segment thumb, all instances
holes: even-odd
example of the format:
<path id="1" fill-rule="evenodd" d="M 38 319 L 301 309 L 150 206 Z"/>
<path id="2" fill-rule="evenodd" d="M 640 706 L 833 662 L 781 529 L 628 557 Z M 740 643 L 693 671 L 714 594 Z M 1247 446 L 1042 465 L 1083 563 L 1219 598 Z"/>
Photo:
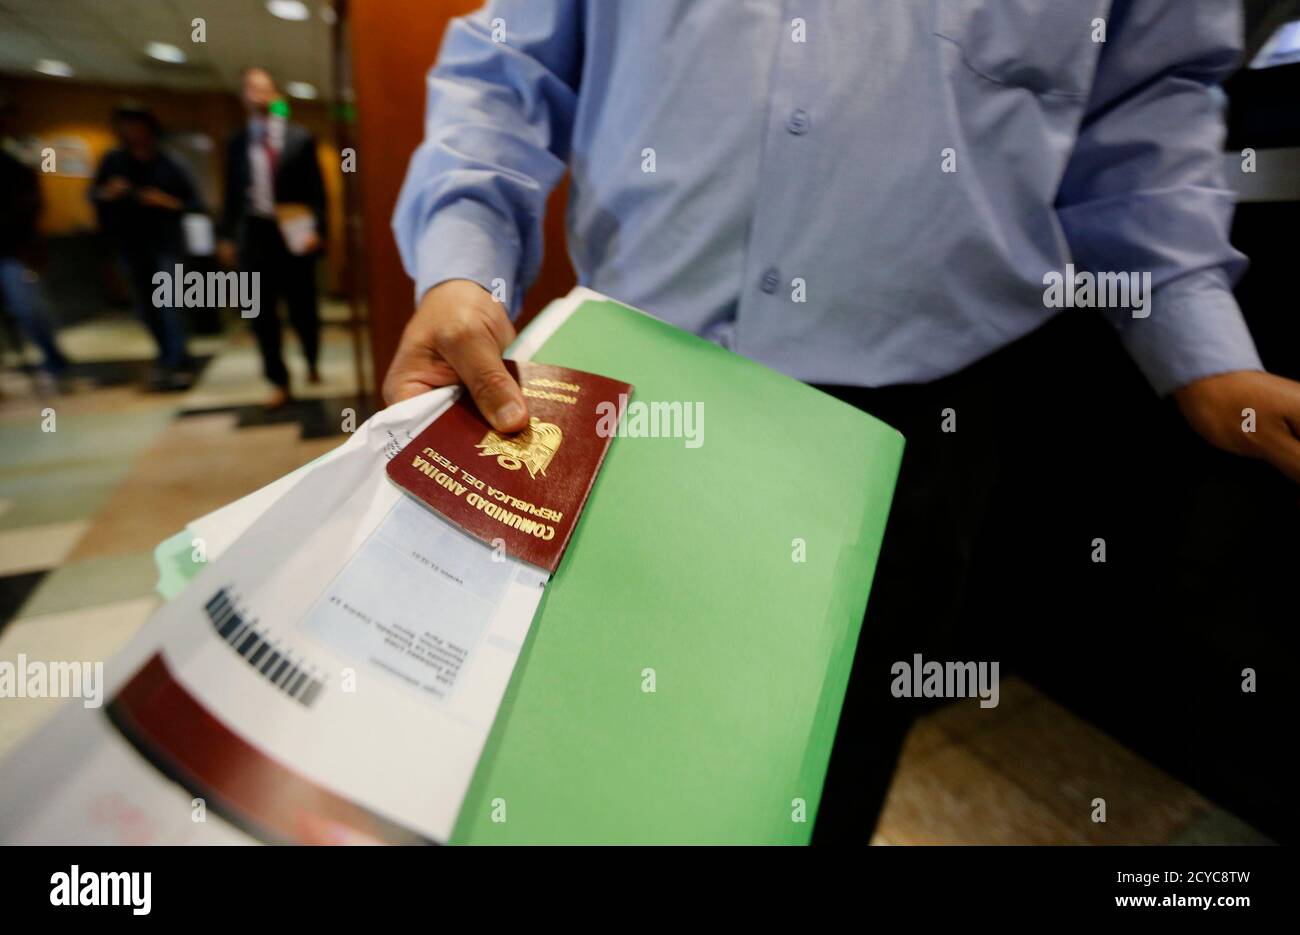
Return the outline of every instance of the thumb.
<path id="1" fill-rule="evenodd" d="M 484 330 L 451 342 L 442 348 L 442 354 L 463 382 L 480 411 L 498 432 L 517 432 L 528 426 L 527 407 L 520 387 L 504 366 L 496 341 Z"/>

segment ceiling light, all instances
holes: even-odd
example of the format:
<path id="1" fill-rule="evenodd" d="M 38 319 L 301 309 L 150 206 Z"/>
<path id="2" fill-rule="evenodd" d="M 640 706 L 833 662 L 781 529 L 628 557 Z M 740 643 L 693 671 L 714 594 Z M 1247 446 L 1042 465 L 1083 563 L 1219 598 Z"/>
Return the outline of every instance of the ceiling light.
<path id="1" fill-rule="evenodd" d="M 266 7 L 271 14 L 282 19 L 292 21 L 303 21 L 309 19 L 310 15 L 308 7 L 300 0 L 267 0 Z"/>
<path id="2" fill-rule="evenodd" d="M 186 62 L 187 56 L 179 47 L 166 43 L 153 41 L 148 43 L 144 50 L 146 55 L 160 61 L 173 64 L 180 64 Z"/>
<path id="3" fill-rule="evenodd" d="M 73 74 L 73 69 L 65 62 L 59 60 L 49 59 L 39 59 L 33 68 L 37 72 L 49 76 L 63 78 L 71 77 Z"/>
<path id="4" fill-rule="evenodd" d="M 286 83 L 285 88 L 286 92 L 292 97 L 300 99 L 311 100 L 316 99 L 318 95 L 316 87 L 310 83 L 299 81 L 291 81 Z"/>

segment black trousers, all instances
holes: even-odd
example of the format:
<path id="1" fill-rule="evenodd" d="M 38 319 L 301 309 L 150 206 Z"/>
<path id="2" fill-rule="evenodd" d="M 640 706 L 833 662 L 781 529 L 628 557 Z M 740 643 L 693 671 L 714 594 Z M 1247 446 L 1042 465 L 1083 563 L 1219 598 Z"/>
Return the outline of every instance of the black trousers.
<path id="1" fill-rule="evenodd" d="M 891 665 L 918 652 L 934 661 L 1000 661 L 1002 679 L 1012 673 L 1278 840 L 1294 837 L 1296 824 L 1287 746 L 1275 741 L 1291 722 L 1287 692 L 1242 692 L 1245 667 L 1285 685 L 1294 655 L 1294 569 L 1300 566 L 1296 488 L 1268 464 L 1217 452 L 1188 427 L 1171 400 L 1156 397 L 1101 316 L 1082 311 L 1059 315 L 1042 328 L 955 375 L 924 385 L 871 389 L 823 388 L 899 428 L 907 438 L 903 464 L 814 828 L 813 843 L 867 844 L 878 818 L 908 726 L 915 716 L 943 703 L 893 698 Z M 1300 376 L 1291 343 L 1261 344 L 1271 368 Z M 951 409 L 956 432 L 944 432 L 944 409 Z M 1094 557 L 1098 539 L 1106 544 L 1105 562 Z"/>
<path id="2" fill-rule="evenodd" d="M 142 243 L 131 243 L 124 249 L 123 256 L 129 275 L 131 288 L 138 314 L 155 341 L 158 349 L 158 366 L 168 370 L 179 370 L 188 363 L 185 322 L 182 309 L 152 301 L 156 287 L 152 281 L 156 273 L 164 272 L 170 277 L 174 275 L 179 253 L 166 247 Z"/>
<path id="3" fill-rule="evenodd" d="M 818 388 L 884 421 L 904 434 L 906 441 L 903 461 L 837 731 L 812 843 L 867 844 L 878 819 L 905 736 L 922 703 L 891 696 L 892 665 L 920 653 L 925 659 L 943 659 L 959 641 L 958 620 L 979 532 L 1000 475 L 999 414 L 1019 351 L 1014 345 L 951 376 L 930 383 L 873 388 L 822 386 Z"/>
<path id="4" fill-rule="evenodd" d="M 282 338 L 278 307 L 281 296 L 287 304 L 290 323 L 298 337 L 308 365 L 314 369 L 318 361 L 320 334 L 314 256 L 295 256 L 288 251 L 276 222 L 270 219 L 248 217 L 246 224 L 244 244 L 241 253 L 241 271 L 260 273 L 260 312 L 252 324 L 258 343 L 265 377 L 279 388 L 289 388 L 289 375 L 282 357 Z"/>

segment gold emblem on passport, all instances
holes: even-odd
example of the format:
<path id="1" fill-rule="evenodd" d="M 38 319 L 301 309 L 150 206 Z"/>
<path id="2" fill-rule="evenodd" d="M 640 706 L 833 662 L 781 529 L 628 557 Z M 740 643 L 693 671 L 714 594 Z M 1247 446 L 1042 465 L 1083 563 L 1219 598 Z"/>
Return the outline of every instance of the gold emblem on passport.
<path id="1" fill-rule="evenodd" d="M 533 480 L 539 474 L 545 476 L 547 467 L 560 447 L 563 437 L 561 429 L 554 424 L 540 421 L 537 417 L 531 417 L 529 427 L 513 436 L 502 436 L 493 430 L 489 431 L 475 447 L 481 449 L 480 456 L 496 456 L 498 465 L 509 470 L 519 470 L 521 466 L 526 467 Z"/>

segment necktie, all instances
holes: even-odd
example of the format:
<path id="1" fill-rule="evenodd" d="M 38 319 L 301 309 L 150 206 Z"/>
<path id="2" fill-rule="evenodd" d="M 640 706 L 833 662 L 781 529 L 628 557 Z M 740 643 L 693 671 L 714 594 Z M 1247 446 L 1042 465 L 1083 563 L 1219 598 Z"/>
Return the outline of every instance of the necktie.
<path id="1" fill-rule="evenodd" d="M 272 200 L 274 203 L 275 180 L 277 164 L 277 154 L 274 147 L 271 142 L 270 137 L 269 128 L 264 127 L 262 134 L 262 146 L 266 154 L 268 169 L 268 183 Z"/>

